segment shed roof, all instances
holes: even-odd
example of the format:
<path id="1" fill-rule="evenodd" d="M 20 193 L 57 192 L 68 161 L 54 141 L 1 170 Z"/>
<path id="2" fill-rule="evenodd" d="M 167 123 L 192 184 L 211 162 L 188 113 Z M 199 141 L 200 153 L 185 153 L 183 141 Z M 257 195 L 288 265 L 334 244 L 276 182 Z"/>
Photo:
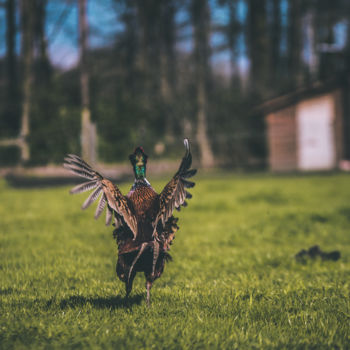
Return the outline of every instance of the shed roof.
<path id="1" fill-rule="evenodd" d="M 254 112 L 258 112 L 266 114 L 277 111 L 277 110 L 288 107 L 301 101 L 302 100 L 326 93 L 345 86 L 345 82 L 344 79 L 336 77 L 325 81 L 315 81 L 306 86 L 300 87 L 288 93 L 265 101 L 259 105 L 254 108 Z"/>

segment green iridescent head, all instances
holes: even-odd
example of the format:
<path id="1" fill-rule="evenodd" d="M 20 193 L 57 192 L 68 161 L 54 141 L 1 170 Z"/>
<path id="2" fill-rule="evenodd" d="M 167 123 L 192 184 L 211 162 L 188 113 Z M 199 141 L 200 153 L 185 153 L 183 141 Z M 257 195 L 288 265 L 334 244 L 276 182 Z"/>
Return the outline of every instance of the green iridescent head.
<path id="1" fill-rule="evenodd" d="M 142 179 L 146 177 L 146 168 L 147 160 L 148 156 L 144 153 L 144 151 L 142 147 L 137 147 L 134 152 L 134 153 L 129 156 L 129 158 L 133 167 L 134 172 L 136 180 L 137 179 Z"/>

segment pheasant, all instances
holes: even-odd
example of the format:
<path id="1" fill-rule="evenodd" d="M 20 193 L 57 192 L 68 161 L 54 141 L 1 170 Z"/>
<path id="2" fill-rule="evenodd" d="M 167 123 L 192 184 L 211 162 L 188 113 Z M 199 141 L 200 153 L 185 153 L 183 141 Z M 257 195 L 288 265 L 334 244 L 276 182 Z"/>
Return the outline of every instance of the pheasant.
<path id="1" fill-rule="evenodd" d="M 126 295 L 127 298 L 132 290 L 133 281 L 137 272 L 144 272 L 146 282 L 147 304 L 150 304 L 150 290 L 154 281 L 162 275 L 166 261 L 171 260 L 171 256 L 168 252 L 178 229 L 178 219 L 173 216 L 174 209 L 180 210 L 181 206 L 187 206 L 186 200 L 193 196 L 185 189 L 194 187 L 195 183 L 187 180 L 196 174 L 197 169 L 191 169 L 192 157 L 188 139 L 183 139 L 186 151 L 178 170 L 160 194 L 156 193 L 146 178 L 146 167 L 148 158 L 142 147 L 137 147 L 134 152 L 129 158 L 132 165 L 135 179 L 129 192 L 125 197 L 121 192 L 118 187 L 95 170 L 77 155 L 70 154 L 65 158 L 64 167 L 75 174 L 89 180 L 74 187 L 69 193 L 76 194 L 91 190 L 93 191 L 82 205 L 82 209 L 86 209 L 100 197 L 95 213 L 95 220 L 99 217 L 106 206 L 106 226 L 110 225 L 114 217 L 114 227 L 113 236 L 116 240 L 118 247 L 118 259 L 116 267 L 116 272 L 120 280 L 125 283 Z"/>

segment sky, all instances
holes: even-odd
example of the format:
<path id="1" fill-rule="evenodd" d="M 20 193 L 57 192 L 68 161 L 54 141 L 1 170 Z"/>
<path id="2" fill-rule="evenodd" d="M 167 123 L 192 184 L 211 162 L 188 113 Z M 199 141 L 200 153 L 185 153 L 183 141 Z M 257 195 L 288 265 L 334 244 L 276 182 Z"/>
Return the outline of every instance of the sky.
<path id="1" fill-rule="evenodd" d="M 79 57 L 77 45 L 78 35 L 78 31 L 77 27 L 78 19 L 76 0 L 48 0 L 46 28 L 46 33 L 49 45 L 49 55 L 51 60 L 54 65 L 63 69 L 68 69 L 77 64 Z M 112 43 L 118 31 L 122 31 L 123 27 L 118 19 L 117 8 L 114 0 L 87 0 L 88 6 L 89 40 L 89 46 L 93 48 L 101 47 Z M 321 46 L 319 49 L 324 50 L 339 50 L 344 47 L 346 40 L 345 30 L 347 23 L 340 22 L 334 27 L 336 42 L 332 47 Z M 229 16 L 227 8 L 217 6 L 216 0 L 209 0 L 211 8 L 212 23 L 226 24 L 229 20 Z M 228 50 L 215 53 L 212 57 L 212 65 L 225 73 L 229 73 L 230 66 L 229 62 L 230 54 Z M 238 38 L 239 59 L 238 57 L 239 70 L 243 74 L 249 70 L 249 62 L 243 35 Z M 5 42 L 6 26 L 5 9 L 0 6 L 0 57 L 5 56 Z M 247 8 L 244 1 L 241 0 L 238 5 L 237 19 L 243 23 L 247 15 Z M 211 43 L 212 47 L 220 45 L 225 39 L 223 35 L 219 33 L 214 33 L 211 37 Z M 192 49 L 192 43 L 191 39 L 185 39 L 178 44 L 178 48 L 189 53 Z M 286 21 L 288 9 L 287 0 L 282 0 L 281 13 L 282 21 Z M 308 38 L 304 38 L 305 43 L 304 60 L 308 61 L 312 54 L 308 46 Z M 188 15 L 185 11 L 180 11 L 176 19 L 180 22 L 185 20 Z M 282 52 L 286 50 L 286 40 L 282 40 L 281 48 Z M 184 29 L 182 34 L 191 33 L 191 26 Z M 19 50 L 20 44 L 18 35 L 17 42 L 17 49 Z M 286 33 L 282 33 L 282 38 L 285 37 Z"/>
<path id="2" fill-rule="evenodd" d="M 78 17 L 76 1 L 70 0 L 49 0 L 47 10 L 46 33 L 49 44 L 49 53 L 51 61 L 56 65 L 63 68 L 68 68 L 77 63 L 78 57 L 77 42 L 78 38 L 77 33 L 77 27 Z M 112 41 L 113 35 L 121 29 L 118 20 L 114 6 L 113 0 L 95 1 L 88 0 L 88 20 L 90 29 L 89 42 L 89 47 L 97 47 L 108 44 L 108 41 Z M 0 6 L 0 57 L 5 55 L 5 46 L 6 24 L 5 9 Z M 19 51 L 19 40 L 17 40 L 17 48 Z"/>
<path id="3" fill-rule="evenodd" d="M 48 39 L 50 59 L 54 65 L 64 69 L 67 69 L 77 64 L 79 56 L 77 45 L 77 24 L 78 18 L 76 2 L 72 0 L 49 0 L 47 9 L 46 34 Z M 112 42 L 116 34 L 123 29 L 118 19 L 116 6 L 114 0 L 95 1 L 97 0 L 88 0 L 89 45 L 90 47 L 95 48 L 105 46 Z M 5 10 L 0 7 L 0 57 L 5 55 L 5 43 L 6 25 Z M 228 19 L 228 12 L 224 9 L 216 7 L 214 0 L 211 1 L 212 13 L 212 21 L 218 23 L 227 23 Z M 223 65 L 228 64 L 229 57 L 229 53 L 224 51 L 214 55 L 213 59 L 213 63 L 217 65 Z M 189 52 L 192 48 L 192 44 L 191 40 L 183 40 L 179 45 L 180 49 Z M 212 46 L 218 45 L 224 41 L 223 35 L 218 34 L 214 34 L 211 39 Z M 239 9 L 239 17 L 243 19 L 246 14 L 246 10 L 242 0 Z M 181 21 L 185 19 L 185 12 L 180 12 L 177 17 L 177 20 Z M 18 37 L 17 49 L 19 50 L 19 39 Z M 188 28 L 184 30 L 190 31 L 192 29 Z M 241 61 L 244 62 L 243 56 Z"/>
<path id="4" fill-rule="evenodd" d="M 49 2 L 47 16 L 47 23 L 46 28 L 49 38 L 51 33 L 57 33 L 50 41 L 49 53 L 51 60 L 55 65 L 64 68 L 68 68 L 76 64 L 78 60 L 78 51 L 77 47 L 78 35 L 78 19 L 77 6 L 71 5 L 72 1 L 67 1 Z M 112 0 L 105 0 L 103 1 L 88 1 L 87 14 L 88 12 L 89 36 L 89 46 L 93 48 L 104 46 L 113 41 L 113 37 L 118 31 L 122 29 L 118 23 L 118 17 Z M 64 25 L 59 24 L 59 14 L 65 14 Z"/>

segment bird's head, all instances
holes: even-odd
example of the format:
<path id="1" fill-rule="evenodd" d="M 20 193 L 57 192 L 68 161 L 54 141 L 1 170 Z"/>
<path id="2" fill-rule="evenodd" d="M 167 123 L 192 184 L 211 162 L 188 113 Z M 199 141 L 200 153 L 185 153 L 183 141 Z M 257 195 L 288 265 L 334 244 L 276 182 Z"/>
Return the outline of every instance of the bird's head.
<path id="1" fill-rule="evenodd" d="M 134 172 L 135 176 L 136 179 L 140 179 L 145 178 L 146 174 L 146 168 L 147 160 L 148 156 L 145 153 L 142 147 L 137 147 L 134 152 L 134 153 L 129 156 L 129 158 L 133 167 Z"/>

